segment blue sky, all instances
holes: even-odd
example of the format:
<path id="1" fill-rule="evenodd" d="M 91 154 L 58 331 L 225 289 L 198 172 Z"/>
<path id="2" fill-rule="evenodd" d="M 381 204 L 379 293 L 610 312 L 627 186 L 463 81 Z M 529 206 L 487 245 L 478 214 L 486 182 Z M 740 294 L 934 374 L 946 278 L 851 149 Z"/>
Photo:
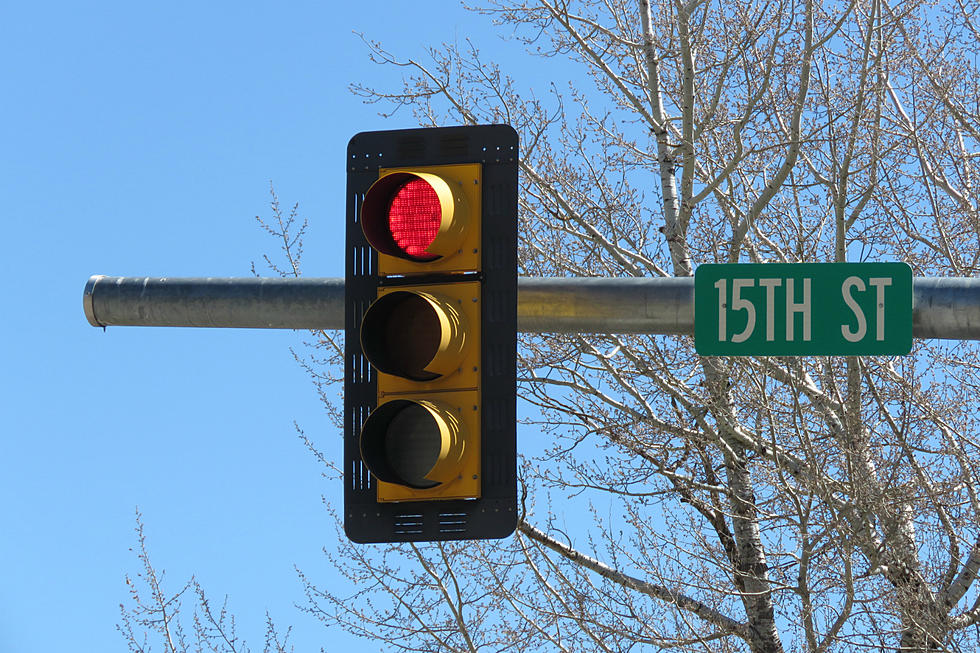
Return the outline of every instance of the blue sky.
<path id="1" fill-rule="evenodd" d="M 402 56 L 421 56 L 423 45 L 470 37 L 497 43 L 486 21 L 445 1 L 377 4 L 301 2 L 6 3 L 0 11 L 0 187 L 4 198 L 1 269 L 4 280 L 0 349 L 0 508 L 0 652 L 125 651 L 115 627 L 126 592 L 123 575 L 139 571 L 133 547 L 136 507 L 143 513 L 151 556 L 175 590 L 194 573 L 215 600 L 226 595 L 253 650 L 260 650 L 265 611 L 283 625 L 292 624 L 296 650 L 377 650 L 325 629 L 292 607 L 303 599 L 294 564 L 328 585 L 332 576 L 320 550 L 338 536 L 321 500 L 341 502 L 341 485 L 324 479 L 295 434 L 294 420 L 330 454 L 338 454 L 340 439 L 321 408 L 312 385 L 289 351 L 304 340 L 300 332 L 90 327 L 82 313 L 82 288 L 91 274 L 138 276 L 243 276 L 277 245 L 255 224 L 254 215 L 268 216 L 270 180 L 285 206 L 300 202 L 300 215 L 311 220 L 303 270 L 307 276 L 342 276 L 343 162 L 346 142 L 357 131 L 413 126 L 408 111 L 386 121 L 347 90 L 354 80 L 394 86 L 402 72 L 370 63 L 359 31 Z"/>

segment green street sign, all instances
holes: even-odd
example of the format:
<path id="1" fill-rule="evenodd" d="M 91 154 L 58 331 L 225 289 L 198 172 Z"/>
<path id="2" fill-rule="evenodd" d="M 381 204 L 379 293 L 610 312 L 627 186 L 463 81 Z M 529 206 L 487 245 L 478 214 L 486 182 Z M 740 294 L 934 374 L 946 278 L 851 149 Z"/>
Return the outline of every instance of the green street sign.
<path id="1" fill-rule="evenodd" d="M 708 356 L 895 355 L 909 354 L 912 342 L 912 269 L 904 263 L 842 263 L 778 264 L 703 264 L 695 272 L 695 344 L 698 354 Z"/>

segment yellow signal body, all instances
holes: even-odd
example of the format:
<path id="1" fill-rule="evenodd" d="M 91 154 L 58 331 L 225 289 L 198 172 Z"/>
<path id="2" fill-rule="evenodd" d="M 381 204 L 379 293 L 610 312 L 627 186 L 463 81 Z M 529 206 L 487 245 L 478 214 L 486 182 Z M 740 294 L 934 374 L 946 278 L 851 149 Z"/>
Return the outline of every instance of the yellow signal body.
<path id="1" fill-rule="evenodd" d="M 378 286 L 377 297 L 364 313 L 360 329 L 361 349 L 377 373 L 377 407 L 363 424 L 360 437 L 362 458 L 376 479 L 378 503 L 479 498 L 481 494 L 480 398 L 481 358 L 481 284 L 460 275 L 481 270 L 481 164 L 466 164 L 379 170 L 379 179 L 366 191 L 361 217 L 363 232 L 378 254 L 378 272 L 381 277 L 409 279 L 414 276 L 437 275 L 437 279 L 427 283 Z M 414 180 L 424 181 L 437 197 L 441 213 L 438 231 L 424 253 L 428 260 L 402 252 L 391 234 L 388 215 L 396 192 Z"/>

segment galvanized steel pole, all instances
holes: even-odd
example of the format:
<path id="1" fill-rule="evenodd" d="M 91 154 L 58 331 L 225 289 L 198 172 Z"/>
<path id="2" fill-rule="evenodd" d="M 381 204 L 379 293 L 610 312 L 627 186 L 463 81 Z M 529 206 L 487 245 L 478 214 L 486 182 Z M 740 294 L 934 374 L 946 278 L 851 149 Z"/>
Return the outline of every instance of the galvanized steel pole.
<path id="1" fill-rule="evenodd" d="M 523 332 L 544 333 L 550 332 L 573 333 L 626 333 L 676 335 L 694 335 L 694 278 L 547 278 L 526 277 L 518 280 L 518 329 Z"/>
<path id="2" fill-rule="evenodd" d="M 926 338 L 968 340 L 980 340 L 980 278 L 962 278 L 918 277 L 913 279 L 913 337 Z"/>
<path id="3" fill-rule="evenodd" d="M 344 280 L 332 278 L 173 278 L 117 277 L 94 275 L 87 281 L 83 297 L 84 312 L 90 324 L 97 326 L 145 326 L 296 329 L 342 329 L 344 314 Z"/>
<path id="4" fill-rule="evenodd" d="M 113 277 L 97 275 L 90 278 L 83 294 L 84 313 L 92 326 L 164 326 L 242 328 L 321 329 L 336 330 L 344 328 L 344 280 L 336 278 L 167 278 Z M 694 335 L 694 287 L 693 278 L 519 278 L 518 329 L 526 333 L 627 333 L 673 335 Z M 913 336 L 920 338 L 980 340 L 980 278 L 928 278 L 918 277 L 913 282 Z"/>

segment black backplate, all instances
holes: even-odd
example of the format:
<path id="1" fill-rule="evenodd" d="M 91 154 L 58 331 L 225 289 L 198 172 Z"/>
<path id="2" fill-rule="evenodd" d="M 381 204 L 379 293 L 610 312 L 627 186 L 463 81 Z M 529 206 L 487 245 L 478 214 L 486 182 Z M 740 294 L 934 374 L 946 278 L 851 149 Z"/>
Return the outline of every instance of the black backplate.
<path id="1" fill-rule="evenodd" d="M 518 134 L 508 125 L 468 126 L 368 132 L 358 133 L 348 143 L 347 160 L 345 364 L 344 415 L 344 517 L 346 534 L 355 543 L 503 538 L 514 532 L 517 516 L 516 451 L 517 192 Z M 361 460 L 358 443 L 361 425 L 376 405 L 377 388 L 374 370 L 362 353 L 358 333 L 364 311 L 376 297 L 379 284 L 384 283 L 377 275 L 377 254 L 367 243 L 359 224 L 360 202 L 382 168 L 455 164 L 482 163 L 482 371 L 482 495 L 481 499 L 387 503 L 377 503 L 375 480 Z"/>

